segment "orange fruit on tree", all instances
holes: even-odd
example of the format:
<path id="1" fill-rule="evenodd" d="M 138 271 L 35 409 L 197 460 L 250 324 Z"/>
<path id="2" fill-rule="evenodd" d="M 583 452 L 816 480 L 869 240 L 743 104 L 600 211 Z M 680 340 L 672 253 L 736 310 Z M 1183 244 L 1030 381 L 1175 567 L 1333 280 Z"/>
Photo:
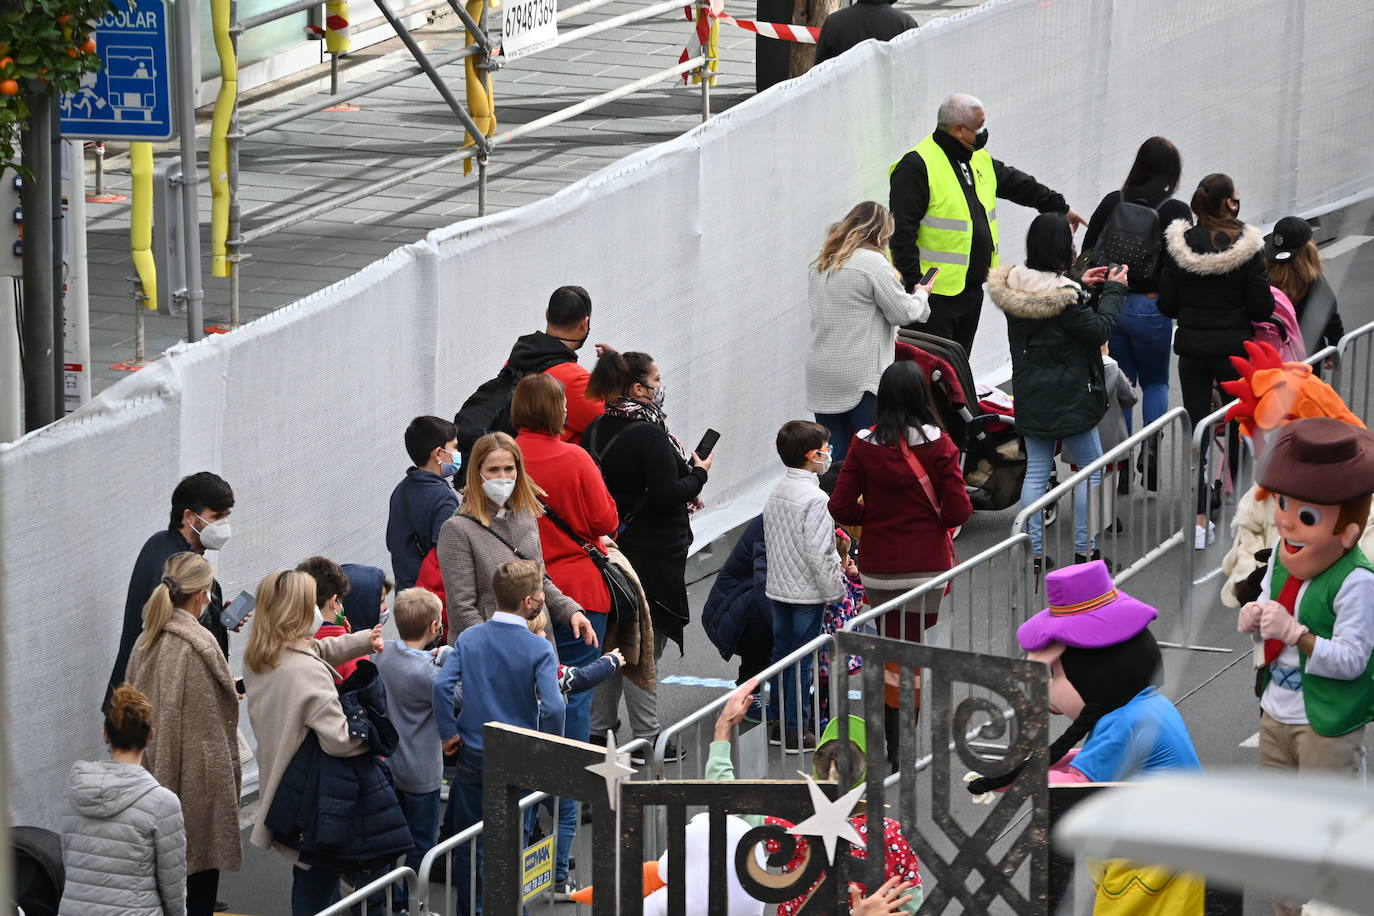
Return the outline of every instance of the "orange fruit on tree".
<path id="1" fill-rule="evenodd" d="M 13 63 L 13 57 L 6 56 L 0 59 L 0 69 L 6 69 L 10 67 Z"/>
<path id="2" fill-rule="evenodd" d="M 19 84 L 15 79 L 7 79 L 0 82 L 0 95 L 13 96 L 18 94 L 20 89 Z"/>
<path id="3" fill-rule="evenodd" d="M 67 57 L 74 59 L 79 56 L 78 49 L 71 47 L 65 49 L 65 53 Z"/>
<path id="4" fill-rule="evenodd" d="M 94 54 L 97 50 L 95 38 L 88 38 L 81 46 L 81 50 L 88 54 Z"/>
<path id="5" fill-rule="evenodd" d="M 58 24 L 64 26 L 68 24 L 72 18 L 71 14 L 63 14 L 59 16 L 58 15 L 57 20 Z"/>

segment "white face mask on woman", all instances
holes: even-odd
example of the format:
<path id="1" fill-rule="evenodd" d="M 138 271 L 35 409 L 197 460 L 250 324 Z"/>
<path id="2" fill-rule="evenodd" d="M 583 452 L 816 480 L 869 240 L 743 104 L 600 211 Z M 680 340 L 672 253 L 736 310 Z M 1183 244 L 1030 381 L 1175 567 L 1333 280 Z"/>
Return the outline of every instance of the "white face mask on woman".
<path id="1" fill-rule="evenodd" d="M 483 480 L 482 487 L 485 496 L 495 505 L 503 507 L 509 502 L 516 484 L 516 478 L 497 477 Z"/>
<path id="2" fill-rule="evenodd" d="M 317 606 L 314 610 L 314 617 L 309 634 L 312 636 L 325 624 L 325 620 L 319 608 Z"/>

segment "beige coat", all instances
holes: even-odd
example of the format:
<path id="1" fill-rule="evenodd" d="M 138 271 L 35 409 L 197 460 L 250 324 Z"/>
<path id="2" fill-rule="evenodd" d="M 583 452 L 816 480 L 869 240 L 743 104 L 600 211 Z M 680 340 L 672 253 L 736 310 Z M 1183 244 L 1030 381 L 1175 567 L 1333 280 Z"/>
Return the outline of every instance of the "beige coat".
<path id="1" fill-rule="evenodd" d="M 370 653 L 370 629 L 355 633 L 318 640 L 304 638 L 280 651 L 276 666 L 257 673 L 245 666 L 244 679 L 249 718 L 257 741 L 256 755 L 259 763 L 260 803 L 250 840 L 254 846 L 276 849 L 295 863 L 297 853 L 275 842 L 265 822 L 280 780 L 310 730 L 314 731 L 324 752 L 335 757 L 359 756 L 368 749 L 365 741 L 350 738 L 347 721 L 336 691 L 334 666 Z"/>
<path id="2" fill-rule="evenodd" d="M 187 612 L 175 611 L 156 643 L 149 649 L 134 648 L 126 670 L 126 680 L 149 696 L 153 709 L 153 733 L 143 763 L 159 783 L 180 797 L 185 821 L 187 873 L 211 869 L 236 872 L 241 866 L 242 852 L 238 817 L 241 777 L 237 738 L 239 701 L 232 675 L 214 636 Z"/>

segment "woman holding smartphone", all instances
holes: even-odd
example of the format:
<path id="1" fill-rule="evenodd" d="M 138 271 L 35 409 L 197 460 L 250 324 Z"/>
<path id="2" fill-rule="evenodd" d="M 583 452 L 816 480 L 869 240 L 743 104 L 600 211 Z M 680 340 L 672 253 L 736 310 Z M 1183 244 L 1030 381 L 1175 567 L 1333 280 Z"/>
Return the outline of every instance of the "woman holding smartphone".
<path id="1" fill-rule="evenodd" d="M 582 444 L 599 462 L 605 482 L 617 506 L 620 524 L 615 540 L 638 575 L 649 603 L 655 635 L 655 658 L 660 657 L 669 638 L 681 647 L 684 629 L 690 618 L 685 582 L 687 553 L 692 540 L 689 516 L 702 506 L 700 496 L 715 456 L 692 455 L 668 429 L 663 407 L 666 390 L 660 368 L 646 352 L 606 352 L 600 357 L 592 373 L 586 394 L 607 401 L 606 412 L 583 433 Z M 634 738 L 656 739 L 659 728 L 656 698 L 618 675 L 598 688 L 592 707 L 592 737 L 601 739 L 615 724 L 623 689 Z M 679 759 L 679 750 L 670 743 L 665 758 Z"/>
<path id="2" fill-rule="evenodd" d="M 895 224 L 889 211 L 878 202 L 865 201 L 852 208 L 842 221 L 830 226 L 820 251 L 809 272 L 810 339 L 806 365 L 807 407 L 830 433 L 833 462 L 838 465 L 844 461 L 852 436 L 874 424 L 876 395 L 881 374 L 895 359 L 895 339 L 898 326 L 925 321 L 929 315 L 928 296 L 934 281 L 933 273 L 923 277 L 912 294 L 906 293 L 899 275 L 885 255 Z"/>

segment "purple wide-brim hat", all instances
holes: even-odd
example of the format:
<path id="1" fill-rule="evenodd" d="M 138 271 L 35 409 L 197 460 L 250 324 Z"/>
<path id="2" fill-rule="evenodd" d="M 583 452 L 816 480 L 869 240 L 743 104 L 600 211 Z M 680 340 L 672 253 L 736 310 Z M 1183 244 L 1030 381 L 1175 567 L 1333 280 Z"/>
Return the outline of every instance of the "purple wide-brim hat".
<path id="1" fill-rule="evenodd" d="M 1051 605 L 1018 627 L 1017 636 L 1022 649 L 1029 652 L 1038 651 L 1055 642 L 1076 648 L 1095 649 L 1116 645 L 1137 635 L 1159 616 L 1156 609 L 1116 589 L 1106 564 L 1100 560 L 1051 571 L 1046 576 L 1046 594 Z"/>

